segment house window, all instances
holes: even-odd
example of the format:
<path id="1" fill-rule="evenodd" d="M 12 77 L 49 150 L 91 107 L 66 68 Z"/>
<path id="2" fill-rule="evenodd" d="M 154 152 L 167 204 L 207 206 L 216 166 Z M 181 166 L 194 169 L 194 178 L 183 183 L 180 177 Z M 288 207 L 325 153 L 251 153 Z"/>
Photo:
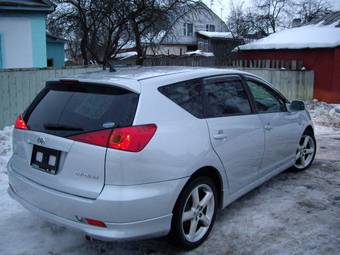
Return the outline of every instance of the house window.
<path id="1" fill-rule="evenodd" d="M 215 25 L 210 24 L 206 24 L 206 31 L 216 32 L 215 31 Z"/>
<path id="2" fill-rule="evenodd" d="M 191 23 L 184 23 L 183 30 L 184 37 L 185 36 L 193 36 L 193 24 Z"/>
<path id="3" fill-rule="evenodd" d="M 53 59 L 49 58 L 47 61 L 47 67 L 53 67 L 54 66 L 54 62 Z"/>

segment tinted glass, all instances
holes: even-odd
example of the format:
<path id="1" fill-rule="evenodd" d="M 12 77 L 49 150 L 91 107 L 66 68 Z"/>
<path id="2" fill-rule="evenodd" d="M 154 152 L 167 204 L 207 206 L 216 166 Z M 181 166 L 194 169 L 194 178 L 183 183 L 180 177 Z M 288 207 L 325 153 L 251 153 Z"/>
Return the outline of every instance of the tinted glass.
<path id="1" fill-rule="evenodd" d="M 247 83 L 255 101 L 255 105 L 258 112 L 278 112 L 285 111 L 285 108 L 283 100 L 282 100 L 277 96 L 276 96 L 274 91 L 273 91 L 265 85 L 255 81 L 249 80 L 248 79 Z"/>
<path id="2" fill-rule="evenodd" d="M 28 119 L 27 123 L 30 129 L 61 136 L 67 136 L 85 132 L 104 129 L 103 123 L 113 122 L 118 126 L 128 126 L 132 124 L 135 113 L 138 100 L 138 95 L 132 92 L 122 89 L 109 86 L 102 86 L 80 84 L 76 86 L 71 86 L 61 84 L 50 86 L 43 91 L 41 100 L 34 106 L 29 108 L 34 109 L 24 117 Z"/>
<path id="3" fill-rule="evenodd" d="M 248 98 L 241 81 L 238 77 L 232 77 L 215 81 L 209 82 L 205 85 L 205 89 L 207 104 L 207 117 L 219 117 L 231 115 L 246 114 L 251 113 L 251 107 Z"/>
<path id="4" fill-rule="evenodd" d="M 203 118 L 203 104 L 201 84 L 200 80 L 193 80 L 165 86 L 159 88 L 159 91 L 164 95 L 193 115 L 199 118 Z"/>

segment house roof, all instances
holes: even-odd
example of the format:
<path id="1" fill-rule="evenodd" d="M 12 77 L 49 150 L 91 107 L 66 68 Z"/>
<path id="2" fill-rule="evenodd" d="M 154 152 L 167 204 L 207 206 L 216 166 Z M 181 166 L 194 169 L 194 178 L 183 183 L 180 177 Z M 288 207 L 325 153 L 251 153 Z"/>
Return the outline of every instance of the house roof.
<path id="1" fill-rule="evenodd" d="M 47 0 L 0 0 L 0 12 L 8 12 L 12 13 L 15 12 L 35 12 L 50 13 L 54 11 L 55 10 L 55 6 L 51 1 Z"/>
<path id="2" fill-rule="evenodd" d="M 245 50 L 254 50 L 277 49 L 294 49 L 317 48 L 332 48 L 340 46 L 340 11 L 339 11 L 328 15 L 327 15 L 321 19 L 314 20 L 308 24 L 298 27 L 284 30 L 270 35 L 266 37 L 238 47 L 240 51 Z"/>
<path id="3" fill-rule="evenodd" d="M 208 38 L 215 39 L 232 39 L 233 37 L 231 32 L 218 32 L 202 31 L 197 31 L 198 34 Z"/>
<path id="4" fill-rule="evenodd" d="M 59 43 L 63 43 L 63 45 L 66 41 L 65 39 L 61 38 L 51 34 L 52 33 L 46 32 L 46 36 L 47 42 Z"/>

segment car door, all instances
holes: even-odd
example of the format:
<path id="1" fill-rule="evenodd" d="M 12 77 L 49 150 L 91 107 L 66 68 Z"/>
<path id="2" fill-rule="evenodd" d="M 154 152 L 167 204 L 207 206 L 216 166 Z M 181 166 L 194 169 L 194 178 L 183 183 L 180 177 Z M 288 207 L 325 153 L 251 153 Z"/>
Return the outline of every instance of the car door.
<path id="1" fill-rule="evenodd" d="M 260 176 L 266 175 L 267 173 L 291 163 L 294 159 L 297 146 L 298 138 L 301 127 L 300 128 L 298 113 L 288 112 L 286 107 L 287 99 L 280 95 L 278 92 L 256 78 L 246 77 L 246 81 L 253 98 L 256 110 L 262 122 L 265 132 L 265 151 L 260 171 Z"/>
<path id="2" fill-rule="evenodd" d="M 210 136 L 212 145 L 222 162 L 228 176 L 230 192 L 234 193 L 247 186 L 251 183 L 256 180 L 264 151 L 264 132 L 262 123 L 258 116 L 254 113 L 249 100 L 247 92 L 240 77 L 235 75 L 207 78 L 203 80 L 204 88 L 204 107 L 206 120 L 209 128 Z"/>

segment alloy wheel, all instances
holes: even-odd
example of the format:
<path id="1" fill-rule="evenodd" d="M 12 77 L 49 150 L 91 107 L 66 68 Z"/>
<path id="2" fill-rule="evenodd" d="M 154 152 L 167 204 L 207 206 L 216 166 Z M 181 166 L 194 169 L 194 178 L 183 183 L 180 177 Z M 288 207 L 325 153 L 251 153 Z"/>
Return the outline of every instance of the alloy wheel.
<path id="1" fill-rule="evenodd" d="M 207 232 L 211 224 L 215 209 L 215 201 L 214 194 L 210 186 L 204 184 L 200 184 L 193 189 L 186 200 L 181 219 L 182 225 L 182 230 L 184 234 L 186 240 L 190 242 L 196 242 L 200 240 Z"/>
<path id="2" fill-rule="evenodd" d="M 315 151 L 315 144 L 314 140 L 311 136 L 306 134 L 307 135 L 303 135 L 300 141 L 298 148 L 296 152 L 295 164 L 293 165 L 298 169 L 303 169 L 307 167 L 312 161 L 314 157 Z"/>

